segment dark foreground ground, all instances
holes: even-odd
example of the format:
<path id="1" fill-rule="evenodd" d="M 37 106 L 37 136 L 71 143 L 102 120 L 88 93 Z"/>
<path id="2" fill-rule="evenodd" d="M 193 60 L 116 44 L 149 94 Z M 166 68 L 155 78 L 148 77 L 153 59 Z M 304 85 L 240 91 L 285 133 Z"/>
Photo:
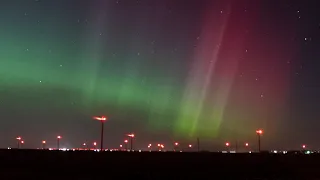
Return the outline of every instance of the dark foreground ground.
<path id="1" fill-rule="evenodd" d="M 87 179 L 164 179 L 233 179 L 231 180 L 246 179 L 268 180 L 275 179 L 296 179 L 307 180 L 320 179 L 320 154 L 305 155 L 259 154 L 231 154 L 209 153 L 200 153 L 140 152 L 100 152 L 74 151 L 64 152 L 36 150 L 0 150 L 0 179 L 72 179 L 76 180 Z"/>

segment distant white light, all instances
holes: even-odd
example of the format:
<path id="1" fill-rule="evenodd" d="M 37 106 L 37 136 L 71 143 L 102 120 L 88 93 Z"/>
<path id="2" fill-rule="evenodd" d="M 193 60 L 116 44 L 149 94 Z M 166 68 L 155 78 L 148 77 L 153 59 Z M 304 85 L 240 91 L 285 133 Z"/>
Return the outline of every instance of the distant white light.
<path id="1" fill-rule="evenodd" d="M 311 151 L 306 151 L 305 154 L 311 154 Z"/>

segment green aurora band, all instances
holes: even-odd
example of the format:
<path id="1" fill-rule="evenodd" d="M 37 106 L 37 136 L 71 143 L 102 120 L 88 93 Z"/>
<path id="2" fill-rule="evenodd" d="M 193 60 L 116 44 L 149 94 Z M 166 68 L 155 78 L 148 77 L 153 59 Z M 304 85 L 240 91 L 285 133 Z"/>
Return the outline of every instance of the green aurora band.
<path id="1" fill-rule="evenodd" d="M 231 26 L 230 17 L 218 18 L 210 8 L 208 15 L 204 18 L 205 24 L 199 30 L 200 38 L 191 43 L 187 44 L 185 39 L 191 34 L 184 26 L 180 27 L 181 32 L 176 34 L 174 40 L 164 49 L 150 47 L 164 42 L 171 37 L 159 38 L 149 38 L 151 33 L 147 33 L 150 29 L 140 26 L 131 29 L 120 23 L 117 32 L 110 18 L 97 19 L 94 15 L 88 22 L 83 17 L 78 24 L 76 18 L 58 21 L 54 21 L 55 14 L 40 18 L 40 22 L 28 23 L 18 23 L 17 27 L 5 26 L 0 31 L 0 57 L 1 61 L 0 70 L 0 85 L 4 88 L 15 90 L 22 96 L 29 97 L 35 97 L 32 101 L 42 101 L 46 103 L 41 106 L 30 104 L 30 108 L 36 108 L 49 111 L 53 103 L 57 108 L 66 109 L 70 108 L 70 102 L 74 102 L 74 107 L 79 113 L 90 116 L 100 113 L 105 113 L 112 118 L 126 123 L 124 119 L 132 119 L 146 125 L 149 132 L 162 131 L 170 131 L 177 137 L 217 137 L 225 120 L 226 110 L 238 70 L 238 61 L 244 51 L 243 45 L 244 37 L 240 33 L 244 28 L 234 31 L 238 26 L 242 27 L 240 23 Z M 225 122 L 237 127 L 241 124 L 241 120 L 255 117 L 259 112 L 256 107 L 250 106 L 254 108 L 243 112 L 254 112 L 246 116 L 229 115 L 228 119 L 234 118 L 240 120 L 235 122 Z M 177 47 L 180 55 L 171 52 Z M 59 98 L 54 91 L 62 91 Z M 236 109 L 239 104 L 234 104 L 231 109 Z M 239 95 L 247 90 L 238 90 Z M 154 23 L 153 28 L 157 29 L 158 25 Z M 240 131 L 245 131 L 243 127 L 239 126 Z M 23 33 L 16 29 L 25 29 Z M 187 59 L 183 52 L 189 55 Z M 197 48 L 191 47 L 195 43 Z M 240 112 L 240 109 L 232 112 Z M 151 50 L 147 52 L 142 49 Z M 180 60 L 186 58 L 186 61 Z"/>

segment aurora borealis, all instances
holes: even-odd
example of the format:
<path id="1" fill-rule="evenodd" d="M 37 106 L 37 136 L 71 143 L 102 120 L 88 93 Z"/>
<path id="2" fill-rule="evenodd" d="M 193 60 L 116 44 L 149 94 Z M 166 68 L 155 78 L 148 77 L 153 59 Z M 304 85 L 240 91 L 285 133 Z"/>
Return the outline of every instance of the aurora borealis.
<path id="1" fill-rule="evenodd" d="M 315 131 L 307 124 L 311 124 L 320 116 L 316 112 L 309 116 L 308 123 L 300 118 L 310 111 L 311 105 L 300 107 L 309 102 L 304 97 L 316 92 L 314 85 L 306 84 L 312 75 L 311 55 L 319 45 L 319 22 L 314 23 L 313 18 L 315 10 L 297 1 L 275 3 L 270 1 L 194 0 L 186 1 L 154 0 L 82 0 L 12 0 L 1 2 L 0 11 L 0 122 L 1 146 L 12 143 L 10 139 L 18 134 L 36 142 L 60 134 L 67 137 L 66 143 L 74 144 L 98 139 L 97 124 L 90 118 L 95 115 L 107 115 L 110 119 L 106 126 L 106 145 L 115 145 L 124 138 L 122 134 L 135 131 L 141 144 L 147 141 L 160 141 L 169 142 L 173 139 L 182 139 L 190 142 L 196 137 L 219 144 L 225 140 L 254 141 L 256 128 L 263 128 L 267 133 L 265 140 L 269 145 L 282 147 L 283 141 L 287 142 L 286 146 L 295 146 L 295 139 L 299 139 L 299 143 L 314 143 L 306 138 Z M 310 130 L 306 134 L 292 139 L 288 138 L 304 128 Z M 319 57 L 318 52 L 314 57 Z"/>

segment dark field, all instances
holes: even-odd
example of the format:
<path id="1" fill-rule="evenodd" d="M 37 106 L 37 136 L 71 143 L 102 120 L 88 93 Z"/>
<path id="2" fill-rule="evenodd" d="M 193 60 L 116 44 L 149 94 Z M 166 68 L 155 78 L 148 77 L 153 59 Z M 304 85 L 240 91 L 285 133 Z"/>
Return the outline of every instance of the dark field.
<path id="1" fill-rule="evenodd" d="M 1 179 L 84 179 L 125 179 L 129 178 L 134 179 L 231 179 L 235 180 L 242 179 L 300 179 L 304 180 L 319 179 L 320 175 L 320 155 L 316 154 L 307 155 L 257 154 L 231 154 L 209 153 L 200 153 L 140 152 L 104 152 L 72 151 L 66 152 L 35 150 L 0 150 L 1 165 Z"/>

